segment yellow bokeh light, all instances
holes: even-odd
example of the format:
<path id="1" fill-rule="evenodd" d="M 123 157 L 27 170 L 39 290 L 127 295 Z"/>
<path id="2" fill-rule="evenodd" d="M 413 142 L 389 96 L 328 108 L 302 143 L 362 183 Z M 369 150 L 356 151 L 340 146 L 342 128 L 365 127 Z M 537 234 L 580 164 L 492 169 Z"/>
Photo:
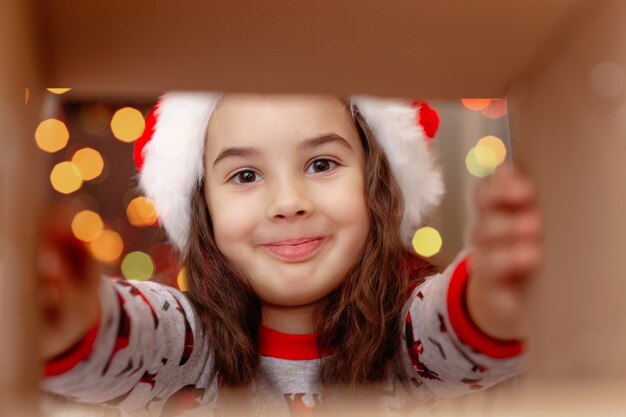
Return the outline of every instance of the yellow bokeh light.
<path id="1" fill-rule="evenodd" d="M 133 199 L 128 205 L 126 212 L 129 222 L 136 227 L 146 227 L 154 225 L 158 218 L 155 206 L 151 199 L 141 196 Z"/>
<path id="2" fill-rule="evenodd" d="M 130 107 L 126 107 L 116 111 L 111 120 L 111 129 L 115 137 L 121 141 L 129 143 L 134 141 L 142 135 L 145 127 L 145 121 L 142 114 L 137 109 Z"/>
<path id="3" fill-rule="evenodd" d="M 83 180 L 80 171 L 76 165 L 69 161 L 65 161 L 56 165 L 53 169 L 50 175 L 50 181 L 54 189 L 59 192 L 65 194 L 69 194 L 79 189 L 83 185 Z"/>
<path id="4" fill-rule="evenodd" d="M 463 106 L 470 110 L 477 111 L 482 110 L 488 107 L 491 102 L 491 99 L 487 99 L 484 98 L 480 99 L 461 99 Z"/>
<path id="5" fill-rule="evenodd" d="M 98 237 L 89 243 L 89 247 L 92 254 L 95 258 L 103 262 L 112 263 L 120 257 L 123 250 L 123 242 L 121 236 L 114 231 L 107 229 L 102 231 Z"/>
<path id="6" fill-rule="evenodd" d="M 39 148 L 47 152 L 52 153 L 56 152 L 62 149 L 67 145 L 69 138 L 69 132 L 64 122 L 53 118 L 42 121 L 35 130 L 35 139 Z"/>
<path id="7" fill-rule="evenodd" d="M 71 228 L 73 233 L 76 238 L 85 242 L 90 242 L 98 238 L 104 229 L 104 225 L 102 219 L 96 212 L 89 210 L 83 210 L 75 215 L 71 224 Z"/>
<path id="8" fill-rule="evenodd" d="M 422 227 L 416 231 L 411 242 L 416 253 L 425 257 L 430 257 L 439 253 L 442 246 L 442 239 L 438 231 L 431 227 Z"/>
<path id="9" fill-rule="evenodd" d="M 496 166 L 501 164 L 505 160 L 507 152 L 506 147 L 501 139 L 495 136 L 490 135 L 482 138 L 478 141 L 476 148 L 485 147 L 491 149 L 496 159 Z M 478 159 L 478 153 L 477 156 Z"/>
<path id="10" fill-rule="evenodd" d="M 186 269 L 182 268 L 178 274 L 177 277 L 177 284 L 180 291 L 188 291 L 188 287 Z"/>
<path id="11" fill-rule="evenodd" d="M 128 280 L 136 280 L 145 281 L 150 279 L 154 272 L 155 267 L 150 255 L 140 251 L 135 251 L 126 255 L 123 260 L 121 266 L 121 270 L 124 277 Z"/>
<path id="12" fill-rule="evenodd" d="M 477 161 L 475 152 L 475 148 L 472 148 L 468 153 L 465 160 L 466 167 L 469 173 L 474 176 L 480 178 L 485 177 L 493 173 L 494 169 L 490 168 L 486 168 Z"/>
<path id="13" fill-rule="evenodd" d="M 485 146 L 476 146 L 474 149 L 474 155 L 476 159 L 476 162 L 485 168 L 491 169 L 495 169 L 498 165 L 496 156 L 492 149 Z"/>
<path id="14" fill-rule="evenodd" d="M 83 179 L 86 181 L 92 180 L 98 177 L 102 173 L 104 166 L 104 162 L 102 156 L 97 150 L 90 148 L 82 148 L 73 154 L 72 161 L 79 169 Z"/>
<path id="15" fill-rule="evenodd" d="M 47 88 L 48 91 L 54 94 L 63 94 L 71 90 L 71 88 Z"/>

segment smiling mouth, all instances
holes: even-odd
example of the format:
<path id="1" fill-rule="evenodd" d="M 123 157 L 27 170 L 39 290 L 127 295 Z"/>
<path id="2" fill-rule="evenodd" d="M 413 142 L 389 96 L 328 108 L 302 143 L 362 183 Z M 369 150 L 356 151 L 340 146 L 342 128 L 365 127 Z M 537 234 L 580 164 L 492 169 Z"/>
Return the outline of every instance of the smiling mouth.
<path id="1" fill-rule="evenodd" d="M 326 238 L 325 237 L 317 239 L 298 244 L 288 245 L 263 245 L 264 248 L 273 255 L 284 260 L 293 261 L 301 261 L 306 260 L 313 256 L 325 242 Z"/>

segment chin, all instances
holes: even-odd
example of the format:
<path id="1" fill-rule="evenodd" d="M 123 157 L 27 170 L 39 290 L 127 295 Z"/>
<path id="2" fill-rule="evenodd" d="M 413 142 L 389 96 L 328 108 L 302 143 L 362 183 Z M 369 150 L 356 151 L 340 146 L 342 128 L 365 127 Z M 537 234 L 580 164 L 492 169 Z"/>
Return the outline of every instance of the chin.
<path id="1" fill-rule="evenodd" d="M 283 293 L 279 294 L 275 293 L 265 296 L 261 295 L 260 297 L 263 301 L 273 305 L 289 307 L 303 306 L 316 303 L 333 291 L 317 291 L 308 291 L 305 293 L 301 291 L 290 293 Z"/>

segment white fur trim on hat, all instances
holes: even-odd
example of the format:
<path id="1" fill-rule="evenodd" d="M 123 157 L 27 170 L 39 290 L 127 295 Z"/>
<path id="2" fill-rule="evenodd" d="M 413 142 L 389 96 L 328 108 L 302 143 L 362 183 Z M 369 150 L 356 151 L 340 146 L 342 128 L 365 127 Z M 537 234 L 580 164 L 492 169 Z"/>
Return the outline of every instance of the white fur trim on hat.
<path id="1" fill-rule="evenodd" d="M 208 121 L 223 94 L 206 92 L 170 92 L 161 97 L 156 113 L 156 121 L 151 139 L 142 149 L 143 165 L 139 175 L 139 185 L 147 197 L 154 201 L 160 221 L 170 239 L 181 253 L 185 253 L 187 248 L 191 221 L 191 204 L 193 192 L 204 176 L 204 151 Z M 387 157 L 404 198 L 404 210 L 400 231 L 404 246 L 411 247 L 414 233 L 421 225 L 424 216 L 439 203 L 444 192 L 444 187 L 440 172 L 434 161 L 422 128 L 418 123 L 417 110 L 408 100 L 388 99 L 365 96 L 352 96 L 349 101 L 362 115 Z"/>
<path id="2" fill-rule="evenodd" d="M 444 184 L 439 170 L 429 149 L 429 145 L 424 137 L 424 133 L 416 118 L 416 110 L 407 100 L 391 99 L 383 99 L 365 96 L 352 96 L 349 101 L 356 106 L 372 131 L 377 141 L 384 150 L 404 199 L 404 212 L 400 228 L 403 244 L 408 247 L 412 247 L 412 241 L 415 231 L 421 226 L 424 216 L 432 209 L 438 205 L 444 193 Z"/>
<path id="3" fill-rule="evenodd" d="M 204 175 L 204 152 L 206 131 L 209 119 L 222 94 L 210 93 L 167 93 L 160 99 L 156 114 L 156 122 L 151 140 L 146 144 L 142 152 L 144 161 L 139 178 L 139 184 L 145 195 L 154 202 L 159 219 L 169 238 L 181 253 L 185 252 L 188 241 L 191 218 L 191 206 L 192 194 Z"/>

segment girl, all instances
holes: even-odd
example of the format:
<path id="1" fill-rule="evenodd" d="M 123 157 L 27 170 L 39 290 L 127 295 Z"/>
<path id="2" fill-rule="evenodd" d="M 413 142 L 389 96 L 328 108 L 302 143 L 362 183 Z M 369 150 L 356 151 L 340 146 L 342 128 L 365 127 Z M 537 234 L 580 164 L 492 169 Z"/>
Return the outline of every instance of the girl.
<path id="1" fill-rule="evenodd" d="M 478 189 L 476 202 L 479 215 L 471 246 L 441 273 L 412 252 L 411 239 L 425 213 L 438 204 L 444 189 L 424 136 L 428 129 L 429 107 L 402 100 L 354 97 L 345 101 L 328 96 L 272 96 L 201 93 L 166 93 L 150 116 L 144 136 L 137 142 L 135 158 L 143 191 L 155 202 L 162 227 L 184 258 L 189 284 L 188 294 L 151 282 L 132 282 L 96 277 L 98 289 L 61 278 L 70 270 L 43 271 L 47 282 L 60 282 L 62 296 L 45 306 L 58 312 L 47 328 L 45 389 L 80 401 L 116 405 L 126 413 L 148 415 L 195 410 L 205 415 L 220 414 L 233 392 L 245 392 L 241 400 L 254 410 L 280 415 L 292 415 L 333 403 L 335 387 L 368 387 L 377 392 L 382 412 L 406 410 L 441 399 L 485 388 L 524 370 L 523 327 L 520 321 L 524 286 L 541 261 L 540 223 L 530 182 L 513 166 L 504 166 Z"/>

